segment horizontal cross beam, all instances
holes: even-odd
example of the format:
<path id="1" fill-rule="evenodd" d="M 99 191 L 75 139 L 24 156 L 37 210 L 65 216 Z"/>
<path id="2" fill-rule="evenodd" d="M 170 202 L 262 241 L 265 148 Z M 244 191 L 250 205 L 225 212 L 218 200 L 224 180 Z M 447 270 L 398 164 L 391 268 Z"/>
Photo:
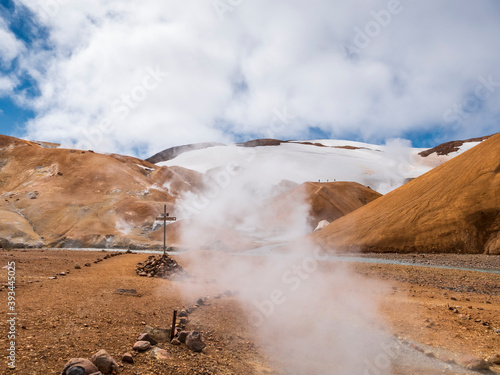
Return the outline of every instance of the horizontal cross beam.
<path id="1" fill-rule="evenodd" d="M 156 218 L 156 220 L 163 221 L 175 221 L 177 220 L 176 217 L 162 216 L 160 216 Z"/>

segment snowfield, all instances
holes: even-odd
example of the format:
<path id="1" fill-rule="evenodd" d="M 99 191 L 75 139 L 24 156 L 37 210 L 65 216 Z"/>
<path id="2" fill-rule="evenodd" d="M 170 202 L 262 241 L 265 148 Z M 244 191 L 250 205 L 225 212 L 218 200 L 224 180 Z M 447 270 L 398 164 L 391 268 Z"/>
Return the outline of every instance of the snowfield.
<path id="1" fill-rule="evenodd" d="M 229 173 L 251 172 L 256 179 L 275 185 L 286 179 L 298 184 L 308 181 L 352 181 L 360 183 L 384 194 L 421 175 L 446 161 L 478 144 L 478 142 L 465 143 L 459 151 L 446 156 L 431 155 L 423 158 L 417 154 L 426 149 L 409 147 L 406 140 L 393 140 L 384 145 L 376 145 L 359 142 L 336 140 L 310 140 L 302 142 L 318 143 L 324 146 L 302 144 L 297 141 L 274 146 L 241 147 L 236 145 L 218 146 L 185 152 L 171 160 L 157 164 L 167 166 L 179 166 L 207 174 L 212 174 L 217 171 L 225 170 Z"/>

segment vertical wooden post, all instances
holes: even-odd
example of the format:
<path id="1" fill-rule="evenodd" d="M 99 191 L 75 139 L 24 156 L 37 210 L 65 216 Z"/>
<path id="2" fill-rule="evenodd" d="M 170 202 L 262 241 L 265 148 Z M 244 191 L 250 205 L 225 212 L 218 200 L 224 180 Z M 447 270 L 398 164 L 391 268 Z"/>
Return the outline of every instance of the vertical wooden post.
<path id="1" fill-rule="evenodd" d="M 171 329 L 170 342 L 174 338 L 175 330 L 176 321 L 177 315 L 177 310 L 175 309 L 174 308 L 173 317 Z"/>
<path id="2" fill-rule="evenodd" d="M 166 219 L 168 215 L 166 212 L 166 205 L 164 205 L 163 222 L 164 235 L 163 242 L 163 255 L 165 258 L 166 252 Z"/>

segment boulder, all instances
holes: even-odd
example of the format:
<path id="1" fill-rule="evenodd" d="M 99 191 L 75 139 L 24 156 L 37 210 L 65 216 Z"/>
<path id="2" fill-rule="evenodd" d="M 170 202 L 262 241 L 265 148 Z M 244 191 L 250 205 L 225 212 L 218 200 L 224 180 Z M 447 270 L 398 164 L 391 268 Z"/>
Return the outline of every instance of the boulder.
<path id="1" fill-rule="evenodd" d="M 106 350 L 102 349 L 96 353 L 92 356 L 91 361 L 98 369 L 102 374 L 106 375 L 110 374 L 114 374 L 118 372 L 118 364 Z"/>
<path id="2" fill-rule="evenodd" d="M 186 346 L 191 350 L 195 352 L 201 352 L 206 346 L 206 344 L 202 341 L 201 337 L 201 333 L 196 331 L 190 331 L 186 338 Z"/>
<path id="3" fill-rule="evenodd" d="M 82 358 L 73 358 L 68 361 L 64 367 L 62 375 L 89 375 L 97 373 L 100 373 L 99 370 L 90 360 Z"/>

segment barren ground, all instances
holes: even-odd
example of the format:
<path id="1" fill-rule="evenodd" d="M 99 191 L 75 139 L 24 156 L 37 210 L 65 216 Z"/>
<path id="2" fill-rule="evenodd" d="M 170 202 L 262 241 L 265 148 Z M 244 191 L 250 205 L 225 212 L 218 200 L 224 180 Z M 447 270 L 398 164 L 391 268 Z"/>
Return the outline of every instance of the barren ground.
<path id="1" fill-rule="evenodd" d="M 1 355 L 0 374 L 60 374 L 65 362 L 73 357 L 90 358 L 98 349 L 105 349 L 119 362 L 124 352 L 130 352 L 137 336 L 146 325 L 168 327 L 173 309 L 180 309 L 194 304 L 198 297 L 218 294 L 225 291 L 215 290 L 210 283 L 200 285 L 196 295 L 188 293 L 183 284 L 191 281 L 172 281 L 136 276 L 135 265 L 147 258 L 147 254 L 125 254 L 94 264 L 95 259 L 104 257 L 105 252 L 50 250 L 0 250 L 0 265 L 4 266 L 11 261 L 16 261 L 16 301 L 17 305 L 16 370 L 8 370 L 5 355 Z M 375 279 L 389 280 L 391 291 L 380 296 L 381 305 L 380 309 L 395 339 L 413 342 L 415 347 L 428 350 L 438 356 L 458 358 L 462 354 L 472 354 L 487 358 L 500 350 L 500 274 L 405 266 L 355 263 L 353 267 L 359 273 Z M 280 370 L 274 367 L 255 341 L 242 309 L 234 297 L 211 298 L 207 305 L 191 313 L 188 328 L 201 330 L 207 346 L 202 353 L 193 353 L 184 346 L 163 345 L 171 357 L 165 361 L 157 361 L 150 353 L 134 354 L 135 364 L 122 367 L 121 374 L 283 374 Z M 427 358 L 435 367 L 422 367 L 397 361 L 393 365 L 393 374 L 442 374 L 471 373 L 452 367 L 446 368 L 441 360 Z M 7 330 L 7 291 L 5 287 L 0 293 L 2 352 L 5 354 Z M 481 268 L 498 268 L 499 257 L 479 257 L 476 262 L 482 262 Z M 119 288 L 135 288 L 140 296 L 119 295 L 114 292 Z M 48 278 L 67 269 L 71 272 L 52 281 Z M 7 281 L 7 269 L 0 270 L 1 284 Z M 474 258 L 458 258 L 456 262 L 474 262 Z M 189 264 L 183 264 L 183 256 L 178 256 L 179 261 L 189 270 Z M 411 355 L 426 357 L 416 350 Z M 74 263 L 79 263 L 83 269 L 74 269 Z M 425 261 L 439 262 L 439 257 Z M 83 267 L 88 261 L 92 267 Z M 321 267 L 332 267 L 329 263 Z"/>

